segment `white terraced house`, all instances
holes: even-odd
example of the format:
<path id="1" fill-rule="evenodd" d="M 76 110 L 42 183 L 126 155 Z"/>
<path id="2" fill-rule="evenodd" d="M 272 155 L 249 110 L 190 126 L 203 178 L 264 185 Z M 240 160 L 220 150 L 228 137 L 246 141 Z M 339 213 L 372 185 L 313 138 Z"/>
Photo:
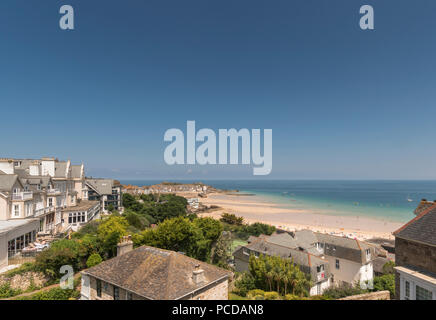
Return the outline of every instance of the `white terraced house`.
<path id="1" fill-rule="evenodd" d="M 83 197 L 86 190 L 84 169 L 84 165 L 71 165 L 70 161 L 60 161 L 54 158 L 44 158 L 40 159 L 0 159 L 0 268 L 8 264 L 8 257 L 12 256 L 19 252 L 30 243 L 34 241 L 37 234 L 54 234 L 67 231 L 71 229 L 76 230 L 85 223 L 99 216 L 100 212 L 100 203 L 96 201 L 89 201 Z"/>

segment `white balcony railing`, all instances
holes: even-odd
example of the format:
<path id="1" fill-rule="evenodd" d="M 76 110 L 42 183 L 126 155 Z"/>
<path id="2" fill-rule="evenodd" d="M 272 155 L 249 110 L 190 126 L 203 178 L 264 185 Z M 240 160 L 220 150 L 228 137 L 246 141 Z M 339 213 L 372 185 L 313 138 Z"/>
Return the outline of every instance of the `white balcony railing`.
<path id="1" fill-rule="evenodd" d="M 33 197 L 33 192 L 29 191 L 24 191 L 26 192 L 13 193 L 12 196 L 12 200 L 25 200 L 32 199 Z"/>
<path id="2" fill-rule="evenodd" d="M 48 195 L 52 195 L 59 194 L 61 193 L 60 189 L 48 189 L 47 192 Z"/>
<path id="3" fill-rule="evenodd" d="M 55 211 L 55 207 L 53 206 L 44 208 L 36 210 L 35 211 L 34 216 L 36 217 L 53 212 Z"/>

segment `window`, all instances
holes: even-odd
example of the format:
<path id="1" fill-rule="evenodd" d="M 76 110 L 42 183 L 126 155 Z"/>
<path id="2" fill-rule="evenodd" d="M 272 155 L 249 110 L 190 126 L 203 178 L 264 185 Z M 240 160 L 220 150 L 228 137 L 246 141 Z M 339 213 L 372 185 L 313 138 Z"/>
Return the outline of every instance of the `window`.
<path id="1" fill-rule="evenodd" d="M 324 265 L 320 265 L 318 266 L 317 267 L 317 273 L 324 272 Z"/>
<path id="2" fill-rule="evenodd" d="M 14 216 L 17 217 L 20 215 L 20 206 L 18 205 L 14 205 Z"/>
<path id="3" fill-rule="evenodd" d="M 48 206 L 51 207 L 53 206 L 53 198 L 48 198 Z"/>
<path id="4" fill-rule="evenodd" d="M 126 300 L 133 300 L 133 294 L 131 292 L 127 292 L 126 296 Z"/>
<path id="5" fill-rule="evenodd" d="M 96 286 L 97 296 L 100 297 L 101 297 L 102 289 L 102 285 L 101 280 L 97 280 L 96 282 Z"/>
<path id="6" fill-rule="evenodd" d="M 113 296 L 114 300 L 119 300 L 119 288 L 115 286 L 113 288 Z"/>
<path id="7" fill-rule="evenodd" d="M 39 184 L 37 184 L 37 190 L 41 190 L 41 185 Z"/>
<path id="8" fill-rule="evenodd" d="M 405 281 L 405 299 L 408 300 L 410 299 L 410 285 L 409 281 Z"/>
<path id="9" fill-rule="evenodd" d="M 69 213 L 68 220 L 68 222 L 69 224 L 82 223 L 86 222 L 86 212 L 71 212 L 73 213 Z"/>
<path id="10" fill-rule="evenodd" d="M 416 300 L 432 300 L 432 292 L 417 285 L 416 288 Z"/>
<path id="11" fill-rule="evenodd" d="M 243 254 L 248 255 L 249 255 L 249 250 L 247 248 L 243 248 Z"/>
<path id="12" fill-rule="evenodd" d="M 336 269 L 340 269 L 340 263 L 339 259 L 336 259 L 336 264 L 335 262 Z"/>

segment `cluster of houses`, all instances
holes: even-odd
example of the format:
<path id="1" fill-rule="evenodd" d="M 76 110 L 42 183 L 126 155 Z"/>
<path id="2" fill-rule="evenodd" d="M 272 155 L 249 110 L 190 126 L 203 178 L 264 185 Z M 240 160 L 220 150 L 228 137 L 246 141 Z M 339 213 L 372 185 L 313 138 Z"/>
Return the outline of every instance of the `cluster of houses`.
<path id="1" fill-rule="evenodd" d="M 165 299 L 175 300 L 182 299 L 201 300 L 205 299 L 218 300 L 228 299 L 228 291 L 233 274 L 228 271 L 188 257 L 181 253 L 145 246 L 134 249 L 130 238 L 125 238 L 119 243 L 117 257 L 106 261 L 82 272 L 81 299 L 92 300 L 135 300 L 150 299 L 154 300 Z M 250 256 L 258 257 L 262 255 L 279 256 L 286 259 L 290 259 L 309 275 L 313 284 L 310 290 L 310 295 L 319 295 L 332 286 L 345 285 L 353 286 L 359 284 L 366 287 L 371 286 L 374 275 L 374 262 L 381 257 L 386 257 L 386 251 L 376 244 L 340 236 L 313 232 L 309 230 L 300 230 L 293 232 L 277 232 L 270 236 L 250 237 L 247 245 L 237 247 L 234 252 L 235 266 L 236 271 L 241 272 L 247 271 Z M 396 285 L 396 300 L 436 300 L 436 202 L 422 201 L 416 212 L 416 217 L 395 232 L 395 243 L 396 265 L 395 269 Z M 358 296 L 360 299 L 378 299 L 372 294 Z M 380 296 L 381 299 L 389 299 L 389 295 Z"/>
<path id="2" fill-rule="evenodd" d="M 59 234 L 74 230 L 105 213 L 110 209 L 118 210 L 122 209 L 121 186 L 119 182 L 109 179 L 90 179 L 85 177 L 84 165 L 74 165 L 69 161 L 60 161 L 54 158 L 28 159 L 21 159 L 1 158 L 0 163 L 0 269 L 8 265 L 9 258 L 21 254 L 22 250 L 33 244 L 38 236 Z"/>
<path id="3" fill-rule="evenodd" d="M 148 186 L 144 186 L 124 185 L 122 191 L 124 193 L 128 193 L 134 195 L 148 194 L 161 193 L 190 193 L 205 194 L 216 191 L 216 189 L 201 183 L 192 184 L 164 183 L 153 185 Z"/>
<path id="4" fill-rule="evenodd" d="M 302 271 L 311 276 L 313 285 L 310 289 L 310 295 L 319 295 L 332 286 L 347 284 L 351 285 L 360 284 L 366 287 L 373 279 L 373 262 L 377 255 L 376 247 L 363 241 L 333 235 L 314 232 L 310 230 L 300 230 L 292 233 L 288 232 L 277 232 L 270 236 L 250 237 L 247 245 L 237 247 L 234 253 L 236 271 L 243 272 L 248 270 L 249 257 L 253 255 L 257 257 L 261 255 L 279 256 L 286 259 L 291 259 Z"/>

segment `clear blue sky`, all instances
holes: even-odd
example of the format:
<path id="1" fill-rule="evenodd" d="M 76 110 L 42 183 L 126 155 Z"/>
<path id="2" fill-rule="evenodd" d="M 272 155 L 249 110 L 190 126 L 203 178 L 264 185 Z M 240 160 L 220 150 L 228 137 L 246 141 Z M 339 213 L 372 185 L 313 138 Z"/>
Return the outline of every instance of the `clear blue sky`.
<path id="1" fill-rule="evenodd" d="M 0 8 L 0 157 L 38 157 L 51 155 L 86 164 L 88 175 L 122 178 L 183 178 L 187 179 L 252 178 L 252 168 L 245 166 L 167 166 L 163 160 L 165 129 L 186 127 L 186 120 L 196 120 L 198 128 L 273 128 L 273 170 L 269 178 L 312 179 L 436 179 L 436 18 L 436 0 L 407 1 L 337 0 L 176 0 L 81 0 L 47 0 L 41 1 L 1 0 Z M 59 7 L 68 3 L 75 8 L 75 31 L 63 31 L 58 27 Z M 376 31 L 362 31 L 359 27 L 359 7 L 364 4 L 374 5 Z"/>

